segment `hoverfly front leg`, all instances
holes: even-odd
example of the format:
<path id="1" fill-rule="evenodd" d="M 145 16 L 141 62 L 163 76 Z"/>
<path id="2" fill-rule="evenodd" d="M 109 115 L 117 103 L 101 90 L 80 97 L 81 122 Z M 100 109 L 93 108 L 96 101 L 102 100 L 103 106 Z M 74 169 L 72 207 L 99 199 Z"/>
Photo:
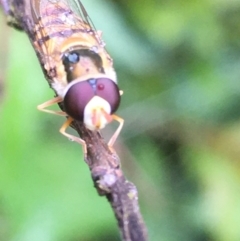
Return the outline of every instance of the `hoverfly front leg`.
<path id="1" fill-rule="evenodd" d="M 48 101 L 44 102 L 44 103 L 37 106 L 37 108 L 38 110 L 52 114 L 63 116 L 68 116 L 65 112 L 61 111 L 58 111 L 46 109 L 48 107 L 58 103 L 62 102 L 62 98 L 58 96 Z"/>
<path id="2" fill-rule="evenodd" d="M 87 149 L 86 144 L 84 140 L 80 138 L 67 133 L 65 130 L 66 130 L 68 126 L 69 127 L 73 120 L 71 117 L 69 117 L 59 130 L 61 134 L 65 136 L 71 140 L 77 142 L 82 145 L 85 158 L 87 154 Z"/>
<path id="3" fill-rule="evenodd" d="M 108 143 L 108 146 L 111 148 L 115 142 L 119 134 L 120 133 L 124 123 L 124 119 L 123 119 L 116 115 L 112 115 L 112 118 L 120 123 L 119 126 L 111 138 Z"/>
<path id="4" fill-rule="evenodd" d="M 72 123 L 73 119 L 70 117 L 68 117 L 68 118 L 64 123 L 60 129 L 59 131 L 61 134 L 74 141 L 77 142 L 82 145 L 84 154 L 86 157 L 87 151 L 86 144 L 84 140 L 80 138 L 67 133 L 66 130 L 68 126 Z M 58 115 L 61 116 L 69 116 L 63 111 L 58 111 L 46 109 L 48 107 L 58 103 L 62 102 L 62 98 L 58 96 L 44 103 L 37 106 L 38 110 L 52 114 Z"/>

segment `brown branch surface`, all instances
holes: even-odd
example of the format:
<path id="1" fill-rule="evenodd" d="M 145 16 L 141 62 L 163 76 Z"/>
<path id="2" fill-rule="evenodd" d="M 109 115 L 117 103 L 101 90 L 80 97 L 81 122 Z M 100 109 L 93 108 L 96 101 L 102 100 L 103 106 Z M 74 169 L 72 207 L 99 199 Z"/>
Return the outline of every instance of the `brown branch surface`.
<path id="1" fill-rule="evenodd" d="M 122 235 L 122 240 L 127 241 L 147 241 L 147 232 L 139 209 L 137 188 L 133 184 L 126 179 L 120 165 L 120 159 L 113 149 L 110 150 L 104 139 L 100 135 L 98 132 L 93 132 L 89 130 L 80 122 L 74 121 L 72 126 L 79 134 L 81 138 L 85 140 L 87 147 L 87 155 L 84 159 L 89 167 L 94 185 L 97 191 L 100 196 L 105 196 L 111 205 L 118 223 L 119 228 Z M 10 25 L 20 29 L 22 28 L 28 35 L 31 40 L 33 34 L 26 23 L 29 19 L 23 14 L 27 4 L 27 0 L 1 0 L 5 2 L 5 6 L 7 2 L 10 6 L 11 4 L 8 19 L 11 19 Z M 38 56 L 42 68 L 44 71 L 42 59 Z M 48 75 L 45 73 L 47 79 L 51 82 Z"/>
<path id="2" fill-rule="evenodd" d="M 124 241 L 147 241 L 147 231 L 145 226 L 139 209 L 137 188 L 133 184 L 126 179 L 120 165 L 120 160 L 116 153 L 108 147 L 104 139 L 102 139 L 99 133 L 95 133 L 85 128 L 84 124 L 74 121 L 73 127 L 85 141 L 87 145 L 87 153 L 86 162 L 90 169 L 95 188 L 97 189 L 99 195 L 106 196 L 111 205 L 118 223 L 118 225 Z"/>

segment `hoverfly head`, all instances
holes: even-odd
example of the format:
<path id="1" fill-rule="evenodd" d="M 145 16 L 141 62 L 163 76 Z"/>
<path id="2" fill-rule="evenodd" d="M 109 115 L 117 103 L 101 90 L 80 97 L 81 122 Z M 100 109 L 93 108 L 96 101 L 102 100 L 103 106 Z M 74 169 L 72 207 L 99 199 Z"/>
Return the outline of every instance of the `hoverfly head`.
<path id="1" fill-rule="evenodd" d="M 110 122 L 112 119 L 111 115 L 116 111 L 120 103 L 120 94 L 119 89 L 116 83 L 110 79 L 105 76 L 101 75 L 101 77 L 88 79 L 83 81 L 76 80 L 70 83 L 66 89 L 63 102 L 66 113 L 74 119 L 84 122 L 87 128 L 91 130 L 96 130 L 104 128 L 106 124 Z"/>

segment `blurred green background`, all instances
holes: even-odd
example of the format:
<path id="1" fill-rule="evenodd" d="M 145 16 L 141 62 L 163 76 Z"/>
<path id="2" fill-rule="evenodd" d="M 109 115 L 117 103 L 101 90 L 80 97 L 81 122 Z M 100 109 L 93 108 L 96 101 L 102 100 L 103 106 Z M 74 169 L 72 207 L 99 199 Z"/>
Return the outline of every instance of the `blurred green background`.
<path id="1" fill-rule="evenodd" d="M 125 119 L 125 125 L 115 146 L 118 153 L 121 158 L 124 171 L 129 180 L 135 183 L 138 189 L 141 209 L 149 231 L 149 241 L 240 241 L 240 235 L 240 0 L 178 0 L 172 1 L 150 0 L 146 1 L 110 0 L 82 0 L 97 29 L 103 30 L 103 37 L 107 44 L 107 48 L 114 60 L 120 86 L 124 93 L 118 114 Z M 87 165 L 83 161 L 81 148 L 75 143 L 70 142 L 57 132 L 65 119 L 37 111 L 36 106 L 53 97 L 53 93 L 44 78 L 34 52 L 25 34 L 16 31 L 5 26 L 5 18 L 0 14 L 0 124 L 0 241 L 80 241 L 120 240 L 115 219 L 109 205 L 105 199 L 98 197 L 93 185 Z M 110 125 L 105 132 L 106 137 L 113 132 Z"/>

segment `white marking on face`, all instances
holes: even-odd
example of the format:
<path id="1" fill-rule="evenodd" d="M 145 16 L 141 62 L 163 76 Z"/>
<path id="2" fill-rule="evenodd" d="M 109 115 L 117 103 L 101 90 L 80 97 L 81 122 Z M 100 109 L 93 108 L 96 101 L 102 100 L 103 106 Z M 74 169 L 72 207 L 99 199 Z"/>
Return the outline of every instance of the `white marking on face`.
<path id="1" fill-rule="evenodd" d="M 111 108 L 108 102 L 102 98 L 98 96 L 94 96 L 89 102 L 86 106 L 84 110 L 84 123 L 88 129 L 92 130 L 96 130 L 104 128 L 109 122 L 110 121 L 106 119 L 106 115 L 104 115 L 104 112 L 108 115 L 110 116 Z M 97 117 L 96 124 L 97 122 L 97 127 L 95 124 L 93 119 Z"/>

